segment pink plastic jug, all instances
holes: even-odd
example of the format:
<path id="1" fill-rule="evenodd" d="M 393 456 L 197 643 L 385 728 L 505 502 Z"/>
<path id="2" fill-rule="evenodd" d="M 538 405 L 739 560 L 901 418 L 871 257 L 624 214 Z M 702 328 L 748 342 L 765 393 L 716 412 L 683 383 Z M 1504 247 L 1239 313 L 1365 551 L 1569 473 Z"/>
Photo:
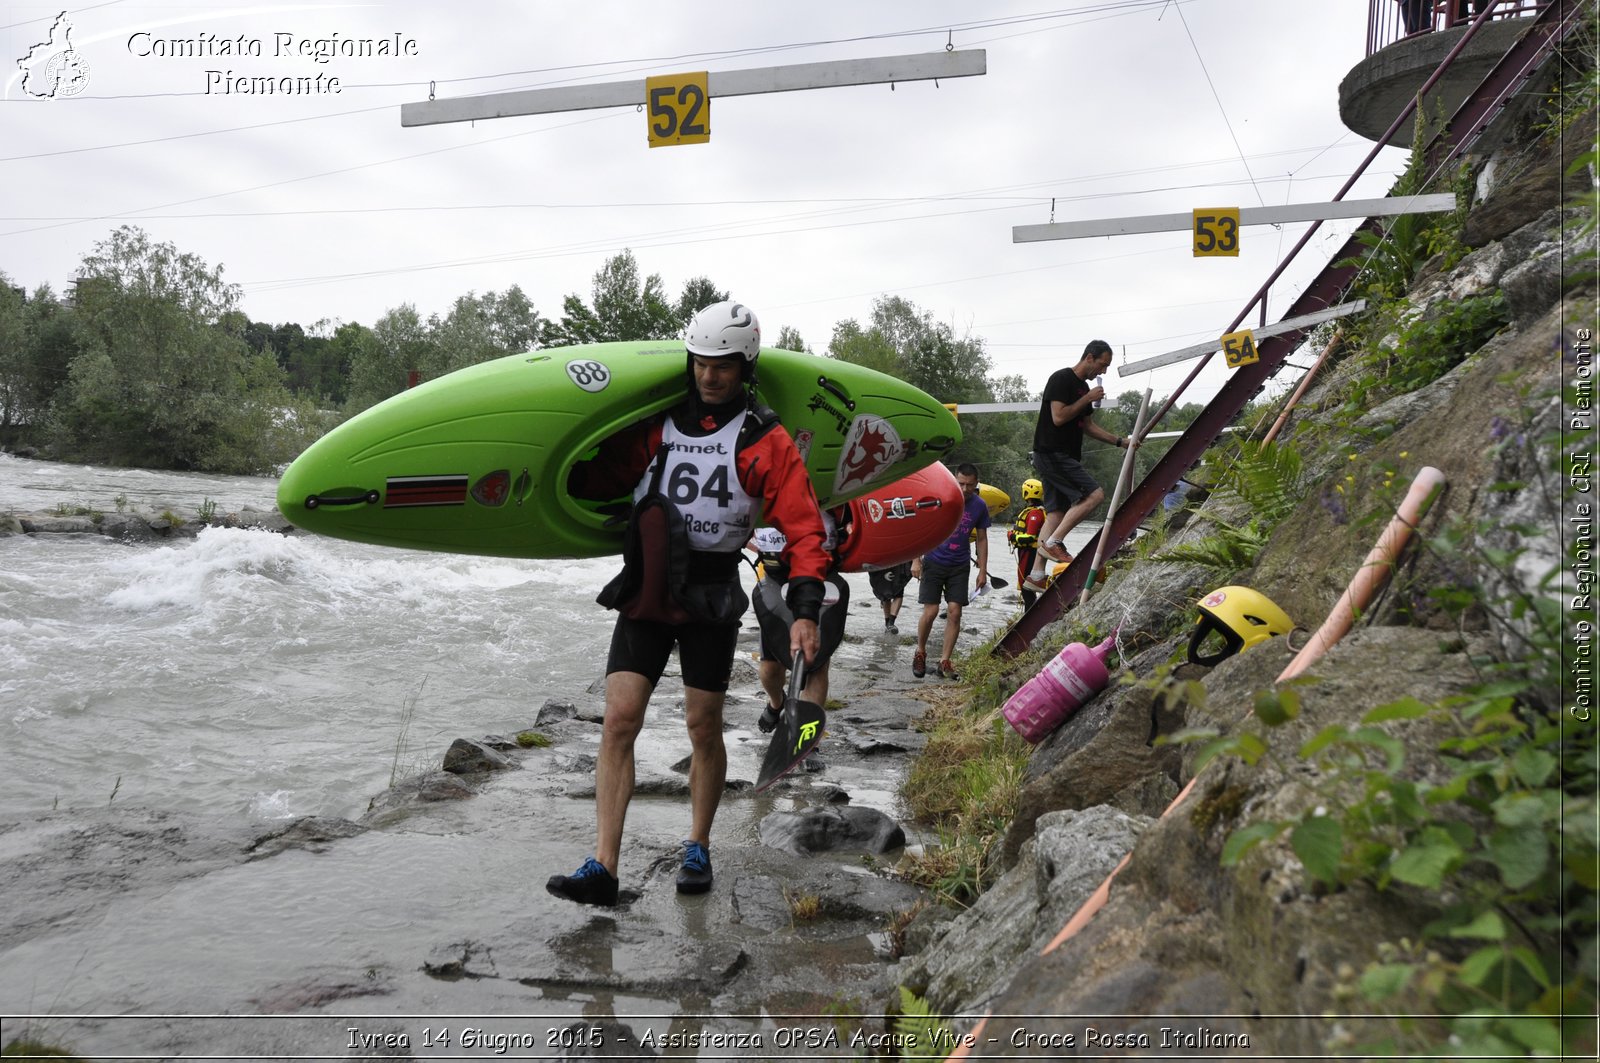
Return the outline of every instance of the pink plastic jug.
<path id="1" fill-rule="evenodd" d="M 1116 642 L 1114 633 L 1092 650 L 1082 643 L 1069 644 L 1008 700 L 1001 712 L 1015 730 L 1031 743 L 1038 743 L 1056 729 L 1071 714 L 1105 688 L 1109 681 L 1109 674 L 1104 662 Z"/>

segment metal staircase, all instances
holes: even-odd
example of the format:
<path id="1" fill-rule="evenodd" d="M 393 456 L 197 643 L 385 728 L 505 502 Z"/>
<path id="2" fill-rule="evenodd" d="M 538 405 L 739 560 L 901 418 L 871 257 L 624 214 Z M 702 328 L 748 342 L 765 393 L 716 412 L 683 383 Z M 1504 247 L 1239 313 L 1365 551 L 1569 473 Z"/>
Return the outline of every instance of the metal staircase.
<path id="1" fill-rule="evenodd" d="M 1042 629 L 1064 615 L 1077 600 L 1088 579 L 1100 542 L 1104 538 L 1103 558 L 1110 558 L 1160 506 L 1164 497 L 1197 462 L 1300 344 L 1307 330 L 1303 327 L 1258 341 L 1258 361 L 1233 370 L 1230 379 L 1065 570 L 1004 635 L 993 652 L 1007 659 L 1025 651 Z M 1596 0 L 1545 0 L 1528 19 L 1528 27 L 1424 150 L 1430 172 L 1437 172 L 1472 150 L 1518 92 L 1527 87 L 1556 55 L 1558 46 L 1583 24 Z M 1370 218 L 1330 257 L 1329 263 L 1282 316 L 1284 321 L 1340 303 L 1358 268 L 1335 265 L 1362 254 L 1361 231 L 1381 232 L 1379 221 Z M 1333 198 L 1340 201 L 1392 137 L 1411 120 L 1417 97 L 1425 96 L 1480 27 L 1496 13 L 1492 3 L 1472 23 L 1431 76 Z M 1234 331 L 1259 305 L 1264 326 L 1268 290 L 1307 244 L 1322 222 L 1312 224 L 1223 334 Z M 1161 419 L 1215 354 L 1205 356 L 1151 420 L 1151 427 Z M 1528 0 L 1501 0 L 1526 10 Z"/>

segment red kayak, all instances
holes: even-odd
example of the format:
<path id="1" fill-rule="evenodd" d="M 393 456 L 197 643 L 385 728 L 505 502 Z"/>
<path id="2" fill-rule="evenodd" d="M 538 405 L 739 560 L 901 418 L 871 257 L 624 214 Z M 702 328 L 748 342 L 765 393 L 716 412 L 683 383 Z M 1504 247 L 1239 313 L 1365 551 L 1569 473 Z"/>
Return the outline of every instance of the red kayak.
<path id="1" fill-rule="evenodd" d="M 850 530 L 839 550 L 840 571 L 851 572 L 888 567 L 919 557 L 948 538 L 960 520 L 963 504 L 962 492 L 951 471 L 938 461 L 919 471 L 848 502 Z"/>

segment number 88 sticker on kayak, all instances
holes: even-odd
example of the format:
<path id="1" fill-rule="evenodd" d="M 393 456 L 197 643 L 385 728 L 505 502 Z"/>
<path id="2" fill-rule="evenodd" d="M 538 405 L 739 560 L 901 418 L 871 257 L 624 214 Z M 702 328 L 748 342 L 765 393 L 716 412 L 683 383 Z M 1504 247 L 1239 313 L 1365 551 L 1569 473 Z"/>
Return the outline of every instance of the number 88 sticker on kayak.
<path id="1" fill-rule="evenodd" d="M 590 393 L 602 392 L 608 385 L 611 379 L 611 372 L 604 363 L 594 360 L 572 360 L 567 363 L 565 368 L 568 376 L 579 388 Z"/>

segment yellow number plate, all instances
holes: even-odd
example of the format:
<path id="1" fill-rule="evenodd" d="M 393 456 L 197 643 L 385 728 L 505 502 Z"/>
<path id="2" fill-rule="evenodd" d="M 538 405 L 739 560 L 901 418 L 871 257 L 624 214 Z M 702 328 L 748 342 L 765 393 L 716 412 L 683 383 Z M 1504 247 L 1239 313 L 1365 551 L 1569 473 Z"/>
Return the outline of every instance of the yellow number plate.
<path id="1" fill-rule="evenodd" d="M 703 71 L 651 77 L 646 78 L 647 127 L 650 147 L 708 143 L 710 135 L 709 122 L 710 97 L 707 88 L 708 73 Z"/>
<path id="2" fill-rule="evenodd" d="M 1218 256 L 1237 257 L 1239 252 L 1239 208 L 1196 208 L 1193 213 L 1193 254 L 1197 257 L 1209 257 Z"/>
<path id="3" fill-rule="evenodd" d="M 1229 368 L 1235 368 L 1258 361 L 1259 357 L 1252 331 L 1247 329 L 1237 332 L 1228 334 L 1221 337 L 1220 343 L 1225 356 L 1226 363 Z"/>

